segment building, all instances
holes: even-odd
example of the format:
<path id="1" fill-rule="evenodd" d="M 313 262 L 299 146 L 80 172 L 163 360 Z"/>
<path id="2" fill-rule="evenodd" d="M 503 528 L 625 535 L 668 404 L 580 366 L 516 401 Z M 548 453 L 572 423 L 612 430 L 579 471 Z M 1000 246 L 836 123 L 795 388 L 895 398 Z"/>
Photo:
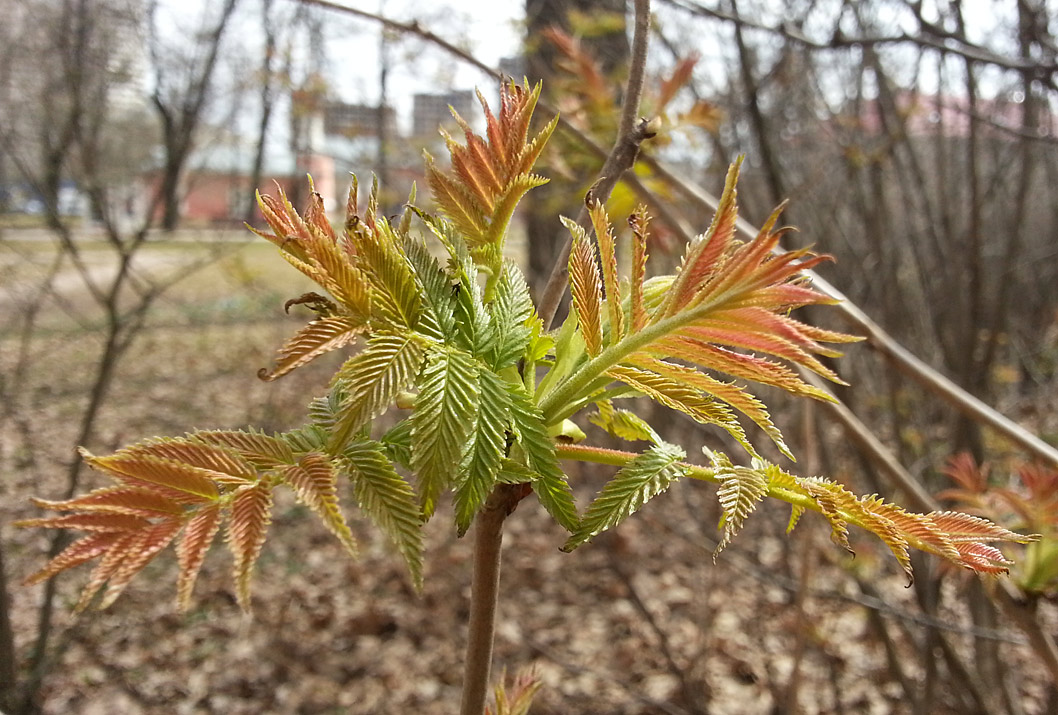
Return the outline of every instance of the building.
<path id="1" fill-rule="evenodd" d="M 326 102 L 323 107 L 324 132 L 328 135 L 346 136 L 351 138 L 365 136 L 378 137 L 381 119 L 385 137 L 397 136 L 396 113 L 393 107 L 387 106 L 381 110 L 382 117 L 380 119 L 380 109 L 377 105 L 351 104 L 340 102 Z"/>
<path id="2" fill-rule="evenodd" d="M 412 135 L 417 138 L 436 136 L 439 126 L 452 127 L 456 126 L 451 114 L 450 108 L 469 121 L 475 116 L 475 93 L 469 90 L 457 90 L 444 93 L 418 93 L 413 96 Z"/>

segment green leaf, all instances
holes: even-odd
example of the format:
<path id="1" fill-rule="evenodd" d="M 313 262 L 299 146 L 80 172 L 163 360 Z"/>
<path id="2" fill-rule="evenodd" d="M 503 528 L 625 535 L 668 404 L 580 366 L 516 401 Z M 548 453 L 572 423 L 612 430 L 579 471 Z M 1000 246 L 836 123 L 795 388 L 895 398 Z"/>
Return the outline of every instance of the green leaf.
<path id="1" fill-rule="evenodd" d="M 412 466 L 418 478 L 424 517 L 428 519 L 434 513 L 439 495 L 453 484 L 477 418 L 479 398 L 478 389 L 478 366 L 472 357 L 461 351 L 438 346 L 427 353 L 427 363 L 420 375 L 418 387 L 419 391 L 413 415 L 412 450 Z"/>
<path id="2" fill-rule="evenodd" d="M 499 471 L 496 476 L 497 483 L 512 484 L 523 484 L 530 483 L 539 478 L 537 474 L 524 465 L 509 458 L 505 458 L 501 460 Z"/>
<path id="3" fill-rule="evenodd" d="M 312 424 L 326 430 L 332 430 L 337 420 L 337 416 L 342 404 L 346 399 L 347 389 L 345 382 L 335 377 L 332 381 L 331 387 L 327 394 L 311 399 L 308 410 Z"/>
<path id="4" fill-rule="evenodd" d="M 347 393 L 345 400 L 341 403 L 331 441 L 332 451 L 338 452 L 360 428 L 382 413 L 393 402 L 398 392 L 414 381 L 422 362 L 424 351 L 421 338 L 411 333 L 397 334 L 377 331 L 370 339 L 367 348 L 346 362 L 335 377 L 343 382 Z"/>
<path id="5" fill-rule="evenodd" d="M 723 534 L 714 552 L 714 561 L 740 529 L 745 518 L 756 508 L 756 504 L 767 494 L 769 479 L 762 469 L 762 463 L 755 459 L 753 467 L 735 466 L 717 466 L 716 475 L 719 482 L 718 497 L 722 510 Z"/>
<path id="6" fill-rule="evenodd" d="M 372 287 L 372 309 L 374 314 L 383 321 L 399 327 L 416 328 L 421 314 L 422 299 L 412 268 L 397 243 L 397 239 L 385 219 L 379 219 L 371 228 L 361 228 L 355 235 L 355 247 L 365 273 Z"/>
<path id="7" fill-rule="evenodd" d="M 685 474 L 685 469 L 678 464 L 686 455 L 680 447 L 663 443 L 643 452 L 625 466 L 606 484 L 587 510 L 579 527 L 562 547 L 562 551 L 571 551 L 600 533 L 615 526 L 640 509 L 652 498 L 666 490 L 671 483 Z"/>
<path id="8" fill-rule="evenodd" d="M 423 313 L 417 330 L 433 338 L 447 342 L 454 340 L 455 330 L 454 308 L 451 281 L 449 276 L 429 250 L 421 238 L 407 237 L 404 242 L 405 254 L 422 288 L 422 296 L 425 300 Z"/>
<path id="9" fill-rule="evenodd" d="M 534 310 L 528 287 L 521 273 L 514 264 L 508 261 L 503 264 L 503 268 L 498 282 L 494 301 L 490 304 L 495 332 L 495 342 L 486 357 L 491 367 L 498 372 L 509 366 L 514 365 L 524 354 L 532 332 L 529 322 Z"/>
<path id="10" fill-rule="evenodd" d="M 410 418 L 399 422 L 382 436 L 380 440 L 388 458 L 406 468 L 411 469 L 411 444 L 413 423 Z"/>
<path id="11" fill-rule="evenodd" d="M 341 462 L 347 469 L 353 485 L 354 496 L 359 506 L 393 542 L 407 564 L 415 588 L 421 592 L 423 579 L 423 547 L 422 522 L 416 496 L 409 483 L 397 473 L 385 455 L 380 444 L 373 441 L 362 441 L 348 446 L 342 453 Z"/>
<path id="12" fill-rule="evenodd" d="M 491 346 L 494 336 L 490 315 L 484 305 L 482 292 L 477 280 L 478 269 L 462 236 L 450 232 L 441 239 L 450 254 L 449 269 L 455 282 L 454 293 L 454 309 L 456 320 L 456 344 L 475 355 L 483 355 Z"/>
<path id="13" fill-rule="evenodd" d="M 325 446 L 330 438 L 330 433 L 324 428 L 314 423 L 300 428 L 283 433 L 279 436 L 296 452 L 325 451 Z"/>
<path id="14" fill-rule="evenodd" d="M 480 408 L 472 444 L 467 456 L 463 479 L 457 486 L 455 497 L 455 514 L 457 529 L 460 536 L 465 534 L 478 510 L 483 504 L 495 484 L 498 470 L 506 448 L 506 436 L 510 418 L 510 398 L 507 382 L 489 370 L 481 370 L 479 374 L 480 398 Z"/>
<path id="15" fill-rule="evenodd" d="M 514 428 L 530 469 L 536 473 L 538 478 L 533 480 L 533 488 L 543 506 L 561 526 L 573 533 L 578 527 L 579 521 L 571 490 L 558 464 L 553 441 L 548 435 L 540 410 L 522 389 L 514 388 L 510 392 L 512 398 L 511 413 Z"/>
<path id="16" fill-rule="evenodd" d="M 637 414 L 628 410 L 614 408 L 610 400 L 604 400 L 597 403 L 598 412 L 589 416 L 589 421 L 605 430 L 618 438 L 630 441 L 647 441 L 659 444 L 661 439 L 651 426 Z"/>

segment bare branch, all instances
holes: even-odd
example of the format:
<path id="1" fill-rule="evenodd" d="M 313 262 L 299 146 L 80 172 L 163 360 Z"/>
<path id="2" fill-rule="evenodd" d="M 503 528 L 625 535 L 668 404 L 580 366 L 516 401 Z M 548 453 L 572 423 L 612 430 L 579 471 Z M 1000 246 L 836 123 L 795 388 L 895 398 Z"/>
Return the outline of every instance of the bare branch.
<path id="1" fill-rule="evenodd" d="M 943 52 L 961 56 L 969 60 L 1021 72 L 1030 71 L 1038 78 L 1054 88 L 1054 76 L 1058 71 L 1058 64 L 1025 60 L 1021 58 L 1001 55 L 952 33 L 946 32 L 918 17 L 920 33 L 912 34 L 904 32 L 888 35 L 847 37 L 836 27 L 831 38 L 825 42 L 814 40 L 787 23 L 777 26 L 773 26 L 747 20 L 735 15 L 686 0 L 661 0 L 666 4 L 694 15 L 733 23 L 742 28 L 767 32 L 814 50 L 840 50 L 898 44 L 912 44 Z"/>

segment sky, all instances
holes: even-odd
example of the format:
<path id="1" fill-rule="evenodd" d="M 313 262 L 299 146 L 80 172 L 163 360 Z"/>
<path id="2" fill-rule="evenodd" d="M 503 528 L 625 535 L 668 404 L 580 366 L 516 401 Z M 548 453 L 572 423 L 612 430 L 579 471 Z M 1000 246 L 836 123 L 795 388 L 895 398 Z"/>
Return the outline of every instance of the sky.
<path id="1" fill-rule="evenodd" d="M 524 0 L 465 1 L 428 3 L 421 0 L 385 0 L 385 2 L 345 2 L 350 6 L 377 11 L 382 4 L 385 16 L 404 21 L 415 19 L 436 34 L 471 51 L 477 58 L 491 66 L 497 66 L 501 58 L 518 53 L 522 35 L 521 21 L 524 16 Z M 422 40 L 405 36 L 394 40 L 388 47 L 392 68 L 387 79 L 388 102 L 395 105 L 405 123 L 410 117 L 413 93 L 491 86 L 495 81 Z M 327 59 L 334 90 L 339 99 L 350 102 L 376 103 L 379 97 L 380 27 L 375 23 L 334 15 L 333 24 L 328 26 Z"/>

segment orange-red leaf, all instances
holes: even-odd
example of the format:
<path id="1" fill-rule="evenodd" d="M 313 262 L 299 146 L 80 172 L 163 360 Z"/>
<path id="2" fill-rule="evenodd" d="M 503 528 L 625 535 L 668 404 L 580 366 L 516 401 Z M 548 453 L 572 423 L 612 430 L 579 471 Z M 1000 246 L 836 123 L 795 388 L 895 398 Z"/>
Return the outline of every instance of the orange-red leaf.
<path id="1" fill-rule="evenodd" d="M 238 484 L 256 480 L 257 473 L 254 467 L 235 452 L 221 447 L 183 439 L 159 439 L 144 442 L 122 450 L 122 454 L 154 456 L 199 469 L 202 475 L 219 483 Z"/>
<path id="2" fill-rule="evenodd" d="M 1006 559 L 1002 552 L 995 548 L 985 544 L 973 542 L 966 542 L 962 543 L 956 543 L 955 547 L 959 554 L 962 565 L 978 573 L 998 575 L 1007 573 L 1013 562 Z"/>
<path id="3" fill-rule="evenodd" d="M 598 355 L 602 349 L 601 307 L 602 299 L 602 285 L 593 247 L 586 237 L 583 230 L 573 222 L 566 222 L 574 237 L 569 259 L 569 276 L 572 298 L 576 311 L 581 333 L 590 356 Z"/>
<path id="4" fill-rule="evenodd" d="M 740 156 L 730 167 L 717 211 L 707 232 L 689 245 L 678 273 L 671 289 L 662 306 L 661 315 L 672 315 L 687 305 L 699 290 L 706 278 L 716 271 L 718 262 L 727 251 L 734 236 L 737 213 L 737 190 L 736 186 L 742 159 Z"/>
<path id="5" fill-rule="evenodd" d="M 220 506 L 215 504 L 204 507 L 187 523 L 182 536 L 176 547 L 179 569 L 177 591 L 177 602 L 180 609 L 185 610 L 189 607 L 191 596 L 197 576 L 206 554 L 220 526 Z"/>
<path id="6" fill-rule="evenodd" d="M 271 485 L 265 481 L 254 485 L 240 488 L 235 494 L 231 502 L 231 512 L 227 530 L 227 541 L 234 558 L 234 572 L 237 600 L 244 610 L 250 610 L 250 582 L 253 568 L 260 554 L 271 518 L 271 510 L 273 498 Z"/>
<path id="7" fill-rule="evenodd" d="M 65 570 L 87 562 L 107 552 L 115 542 L 121 540 L 125 535 L 120 532 L 107 532 L 103 533 L 91 533 L 77 540 L 48 562 L 44 567 L 27 578 L 25 582 L 28 585 L 39 583 Z M 20 521 L 16 526 L 22 526 Z"/>
<path id="8" fill-rule="evenodd" d="M 113 603 L 136 574 L 140 571 L 171 542 L 183 525 L 182 519 L 167 519 L 140 530 L 132 540 L 124 546 L 125 555 L 120 564 L 108 577 L 106 592 L 98 608 L 104 609 Z"/>
<path id="9" fill-rule="evenodd" d="M 166 498 L 153 490 L 122 486 L 98 489 L 77 498 L 63 501 L 52 501 L 34 498 L 32 502 L 41 508 L 59 511 L 101 512 L 115 514 L 125 514 L 143 517 L 153 517 L 183 514 L 183 506 L 179 503 Z"/>
<path id="10" fill-rule="evenodd" d="M 1006 541 L 1025 542 L 1025 537 L 1010 531 L 986 519 L 959 512 L 949 511 L 930 513 L 933 524 L 947 536 L 955 544 L 973 542 Z"/>
<path id="11" fill-rule="evenodd" d="M 150 489 L 166 497 L 181 503 L 195 503 L 217 499 L 219 494 L 216 484 L 209 476 L 209 471 L 169 459 L 138 453 L 133 450 L 123 450 L 108 457 L 95 457 L 82 448 L 81 453 L 86 462 L 133 486 Z"/>
<path id="12" fill-rule="evenodd" d="M 71 514 L 62 516 L 24 520 L 15 523 L 20 527 L 61 528 L 104 533 L 137 531 L 151 523 L 142 517 L 124 514 L 104 513 L 89 513 L 87 514 Z"/>
<path id="13" fill-rule="evenodd" d="M 347 345 L 367 329 L 366 325 L 351 318 L 342 316 L 336 316 L 312 321 L 291 338 L 287 342 L 279 351 L 275 368 L 270 371 L 263 367 L 258 373 L 258 378 L 267 381 L 272 381 L 324 354 Z"/>
<path id="14" fill-rule="evenodd" d="M 615 237 L 604 208 L 600 202 L 593 201 L 589 207 L 590 214 L 599 248 L 603 272 L 603 282 L 610 326 L 609 344 L 616 344 L 624 335 L 623 315 L 617 268 Z"/>
<path id="15" fill-rule="evenodd" d="M 463 146 L 442 130 L 451 159 L 452 172 L 441 170 L 427 153 L 427 180 L 434 198 L 442 211 L 461 232 L 469 247 L 473 249 L 494 244 L 501 239 L 516 203 L 527 190 L 547 181 L 531 174 L 534 163 L 556 124 L 555 119 L 531 140 L 528 135 L 530 122 L 540 91 L 540 84 L 532 89 L 512 83 L 502 84 L 498 117 L 492 114 L 482 94 L 478 93 L 486 121 L 486 139 L 475 134 L 467 122 L 453 110 L 456 121 L 463 130 L 466 142 Z"/>
<path id="16" fill-rule="evenodd" d="M 101 560 L 97 563 L 81 593 L 78 603 L 75 607 L 75 611 L 83 611 L 89 604 L 95 595 L 116 571 L 129 553 L 129 549 L 139 536 L 138 532 L 127 532 L 119 535 L 115 540 L 110 543 Z"/>
<path id="17" fill-rule="evenodd" d="M 338 503 L 337 492 L 337 472 L 326 454 L 310 453 L 301 458 L 297 464 L 286 467 L 282 472 L 282 477 L 295 491 L 300 501 L 318 515 L 328 529 L 336 536 L 351 555 L 356 556 L 357 550 L 356 543 Z"/>

